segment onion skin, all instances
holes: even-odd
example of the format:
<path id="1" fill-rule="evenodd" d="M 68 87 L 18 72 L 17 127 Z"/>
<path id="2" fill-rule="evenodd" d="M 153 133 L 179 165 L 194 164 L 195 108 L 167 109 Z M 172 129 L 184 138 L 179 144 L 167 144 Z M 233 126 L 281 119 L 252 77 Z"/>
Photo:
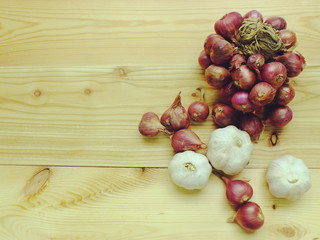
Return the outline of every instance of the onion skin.
<path id="1" fill-rule="evenodd" d="M 245 91 L 249 90 L 253 87 L 256 82 L 256 77 L 255 73 L 250 70 L 246 65 L 241 65 L 239 68 L 231 72 L 231 77 L 234 82 L 235 85 L 240 89 Z"/>
<path id="2" fill-rule="evenodd" d="M 233 81 L 231 81 L 228 83 L 220 89 L 220 94 L 224 101 L 228 102 L 226 103 L 231 103 L 232 96 L 238 91 L 237 87 L 235 86 Z"/>
<path id="3" fill-rule="evenodd" d="M 265 63 L 265 58 L 260 54 L 252 54 L 247 60 L 247 66 L 252 70 L 256 72 L 258 80 L 261 80 L 261 73 L 260 71 L 262 70 Z"/>
<path id="4" fill-rule="evenodd" d="M 259 137 L 262 132 L 264 128 L 264 126 L 260 118 L 254 114 L 248 113 L 249 114 L 244 114 L 241 118 L 239 122 L 239 127 L 240 129 L 245 131 L 253 138 Z"/>
<path id="5" fill-rule="evenodd" d="M 239 27 L 241 26 L 243 19 L 240 13 L 236 12 L 230 12 L 222 17 L 222 18 L 215 22 L 214 28 L 216 33 L 217 33 L 224 37 L 225 39 L 230 40 L 234 42 L 236 42 L 236 37 L 238 33 Z"/>
<path id="6" fill-rule="evenodd" d="M 252 10 L 250 11 L 244 15 L 243 19 L 246 19 L 251 17 L 260 18 L 261 22 L 263 22 L 263 17 L 261 13 L 259 11 L 255 10 Z"/>
<path id="7" fill-rule="evenodd" d="M 164 132 L 168 133 L 162 125 L 161 124 L 158 115 L 152 112 L 148 112 L 143 115 L 139 124 L 139 132 L 143 135 L 148 137 L 152 137 L 155 136 L 160 132 Z"/>
<path id="8" fill-rule="evenodd" d="M 231 221 L 235 222 L 241 226 L 241 227 L 247 231 L 254 231 L 262 227 L 264 223 L 264 216 L 261 209 L 259 205 L 253 202 L 244 202 L 238 209 L 235 215 Z"/>
<path id="9" fill-rule="evenodd" d="M 214 105 L 212 109 L 212 114 L 214 122 L 220 127 L 225 127 L 229 125 L 233 125 L 236 122 L 237 118 L 237 114 L 236 110 L 229 106 L 225 104 L 221 103 L 218 103 Z"/>
<path id="10" fill-rule="evenodd" d="M 250 200 L 253 194 L 253 190 L 251 186 L 251 185 L 244 181 L 240 180 L 231 180 L 224 176 L 220 176 L 221 180 L 222 179 L 226 186 L 226 196 L 228 201 L 232 206 L 236 206 L 237 207 L 246 202 Z"/>
<path id="11" fill-rule="evenodd" d="M 215 34 L 212 34 L 208 35 L 205 41 L 204 46 L 204 50 L 207 55 L 210 55 L 211 49 L 212 47 L 215 43 L 215 38 L 216 38 L 220 39 L 225 40 L 221 35 Z"/>
<path id="12" fill-rule="evenodd" d="M 269 24 L 274 27 L 277 31 L 278 30 L 286 29 L 287 24 L 284 18 L 280 17 L 272 17 L 268 18 L 265 22 L 265 23 Z"/>
<path id="13" fill-rule="evenodd" d="M 295 96 L 295 91 L 292 86 L 291 86 L 288 84 L 284 84 L 278 89 L 275 97 L 274 102 L 280 105 L 286 105 L 292 101 L 292 100 Z"/>
<path id="14" fill-rule="evenodd" d="M 213 43 L 210 50 L 210 58 L 213 64 L 222 65 L 228 62 L 231 58 L 234 55 L 235 51 L 234 47 L 227 41 L 223 39 L 215 38 L 213 38 Z"/>
<path id="15" fill-rule="evenodd" d="M 292 120 L 293 114 L 291 109 L 287 106 L 275 105 L 277 106 L 274 106 L 269 110 L 267 114 L 267 118 L 265 122 L 267 124 L 269 124 L 275 127 L 280 128 L 285 126 Z"/>
<path id="16" fill-rule="evenodd" d="M 222 87 L 227 83 L 230 78 L 230 72 L 225 68 L 221 66 L 214 65 L 210 65 L 205 71 L 205 78 L 208 84 L 216 89 L 218 89 Z"/>
<path id="17" fill-rule="evenodd" d="M 305 65 L 306 64 L 305 59 L 300 53 L 287 52 L 282 55 L 275 57 L 275 61 L 280 62 L 286 67 L 287 71 L 287 77 L 295 77 L 299 75 L 302 72 Z"/>
<path id="18" fill-rule="evenodd" d="M 183 129 L 178 131 L 173 135 L 171 140 L 172 140 L 171 144 L 175 152 L 181 152 L 191 150 L 191 151 L 195 151 L 201 149 L 206 149 L 207 145 L 201 141 L 197 134 L 192 131 L 193 130 L 187 129 Z"/>
<path id="19" fill-rule="evenodd" d="M 265 64 L 262 71 L 261 72 L 261 76 L 262 80 L 268 83 L 273 87 L 277 89 L 278 88 L 286 81 L 287 77 L 287 70 L 284 64 L 283 64 L 279 62 L 272 62 Z"/>
<path id="20" fill-rule="evenodd" d="M 188 128 L 190 124 L 190 118 L 186 109 L 182 106 L 180 93 L 179 93 L 172 104 L 162 115 L 160 121 L 161 124 L 166 127 L 167 130 L 172 131 L 176 131 L 181 129 Z"/>
<path id="21" fill-rule="evenodd" d="M 240 54 L 235 54 L 231 59 L 229 63 L 230 64 L 229 71 L 232 71 L 237 69 L 241 67 L 239 66 L 246 64 L 246 59 L 244 55 Z"/>
<path id="22" fill-rule="evenodd" d="M 191 119 L 194 121 L 198 122 L 202 122 L 206 120 L 209 114 L 209 110 L 210 111 L 208 106 L 205 102 L 201 101 L 195 101 L 190 105 L 188 109 L 188 113 Z"/>
<path id="23" fill-rule="evenodd" d="M 286 49 L 289 49 L 294 48 L 297 40 L 296 38 L 296 34 L 293 32 L 289 30 L 285 29 L 281 30 L 280 29 L 279 34 L 281 39 Z"/>
<path id="24" fill-rule="evenodd" d="M 276 93 L 276 89 L 274 88 L 269 84 L 265 82 L 259 82 L 261 83 L 257 83 L 251 90 L 249 96 L 250 101 L 257 106 L 264 106 L 272 102 L 274 98 Z"/>
<path id="25" fill-rule="evenodd" d="M 209 56 L 206 54 L 204 50 L 202 50 L 199 56 L 198 60 L 199 64 L 201 67 L 201 68 L 205 70 L 208 66 L 209 67 L 212 63 Z"/>
<path id="26" fill-rule="evenodd" d="M 240 91 L 236 93 L 235 93 L 232 98 L 231 103 L 232 101 L 232 106 L 237 110 L 241 111 L 244 113 L 249 112 L 253 112 L 257 108 L 249 99 L 249 94 L 246 92 Z"/>

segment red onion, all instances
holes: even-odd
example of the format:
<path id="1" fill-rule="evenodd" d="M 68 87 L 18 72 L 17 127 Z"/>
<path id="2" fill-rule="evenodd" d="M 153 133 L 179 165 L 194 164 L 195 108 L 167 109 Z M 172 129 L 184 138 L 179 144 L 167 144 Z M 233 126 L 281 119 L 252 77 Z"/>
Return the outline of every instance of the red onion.
<path id="1" fill-rule="evenodd" d="M 246 112 L 253 112 L 256 108 L 256 106 L 249 100 L 249 96 L 248 92 L 245 92 L 241 91 L 236 93 L 235 93 L 232 98 L 232 106 L 237 110 L 241 111 L 245 113 Z"/>
<path id="2" fill-rule="evenodd" d="M 237 69 L 242 65 L 246 63 L 246 59 L 245 59 L 244 55 L 240 54 L 235 54 L 231 59 L 229 63 L 230 64 L 229 71 L 232 71 Z"/>
<path id="3" fill-rule="evenodd" d="M 278 89 L 276 95 L 274 99 L 274 102 L 280 105 L 286 105 L 290 102 L 291 102 L 295 95 L 295 91 L 294 91 L 293 87 L 288 84 L 284 84 Z"/>
<path id="4" fill-rule="evenodd" d="M 244 181 L 240 180 L 232 180 L 224 176 L 218 175 L 222 179 L 226 186 L 226 196 L 229 203 L 234 206 L 239 206 L 245 202 L 249 201 L 251 198 L 253 194 L 253 190 L 251 186 L 251 185 Z"/>
<path id="5" fill-rule="evenodd" d="M 246 131 L 250 136 L 254 138 L 259 137 L 262 132 L 264 127 L 262 122 L 260 118 L 253 114 L 249 113 L 247 113 L 242 116 L 239 123 L 239 128 L 242 130 Z"/>
<path id="6" fill-rule="evenodd" d="M 195 101 L 190 105 L 188 109 L 188 113 L 191 119 L 197 122 L 201 122 L 207 119 L 207 118 L 209 114 L 209 108 L 207 104 L 205 102 L 201 101 Z"/>
<path id="7" fill-rule="evenodd" d="M 290 77 L 295 77 L 299 75 L 303 69 L 305 65 L 306 64 L 305 59 L 300 53 L 287 52 L 282 55 L 275 57 L 275 61 L 280 62 L 285 65 L 285 66 L 287 70 L 287 76 Z"/>
<path id="8" fill-rule="evenodd" d="M 209 35 L 208 35 L 205 41 L 204 46 L 204 50 L 207 55 L 210 55 L 211 49 L 213 45 L 214 43 L 215 45 L 215 38 L 219 38 L 220 39 L 225 40 L 221 35 L 215 34 L 211 34 Z"/>
<path id="9" fill-rule="evenodd" d="M 207 55 L 204 50 L 202 50 L 198 59 L 198 61 L 202 69 L 205 69 L 211 65 L 212 63 L 210 59 L 210 56 Z"/>
<path id="10" fill-rule="evenodd" d="M 235 222 L 241 226 L 244 229 L 248 231 L 254 231 L 260 228 L 264 223 L 264 216 L 261 209 L 259 205 L 253 202 L 246 202 L 240 206 L 237 211 L 235 215 L 232 219 L 230 219 L 231 222 Z"/>
<path id="11" fill-rule="evenodd" d="M 221 65 L 224 64 L 230 60 L 233 55 L 235 51 L 234 47 L 227 41 L 223 39 L 217 38 L 212 38 L 213 43 L 212 44 L 210 52 L 210 58 L 213 64 Z"/>
<path id="12" fill-rule="evenodd" d="M 234 94 L 238 91 L 237 87 L 235 86 L 233 81 L 231 81 L 228 83 L 220 89 L 220 94 L 224 101 L 225 100 L 227 102 L 231 103 L 231 99 Z"/>
<path id="13" fill-rule="evenodd" d="M 256 18 L 260 18 L 261 22 L 263 22 L 263 17 L 261 13 L 256 10 L 252 10 L 250 11 L 244 15 L 243 19 L 246 19 L 252 17 Z"/>
<path id="14" fill-rule="evenodd" d="M 261 76 L 262 80 L 268 83 L 273 87 L 277 89 L 278 88 L 284 83 L 287 77 L 287 70 L 284 64 L 283 64 L 279 62 L 272 62 L 265 64 L 262 71 L 261 72 Z"/>
<path id="15" fill-rule="evenodd" d="M 221 66 L 214 65 L 210 65 L 205 71 L 205 78 L 208 84 L 217 89 L 218 89 L 225 85 L 228 81 L 230 77 L 230 72 L 225 68 Z"/>
<path id="16" fill-rule="evenodd" d="M 287 106 L 276 105 L 271 108 L 271 110 L 269 110 L 267 114 L 267 118 L 265 122 L 266 124 L 270 124 L 275 127 L 283 127 L 289 123 L 292 119 L 292 110 Z"/>
<path id="17" fill-rule="evenodd" d="M 236 37 L 238 33 L 239 27 L 241 26 L 243 19 L 240 13 L 236 12 L 230 12 L 222 17 L 222 18 L 215 22 L 215 27 L 214 25 L 215 32 L 221 35 L 228 40 L 230 40 L 234 42 L 236 42 Z"/>
<path id="18" fill-rule="evenodd" d="M 252 87 L 256 82 L 256 77 L 255 73 L 250 70 L 246 65 L 241 65 L 238 69 L 234 70 L 231 74 L 231 77 L 234 82 L 235 86 L 242 90 L 250 90 Z"/>
<path id="19" fill-rule="evenodd" d="M 251 69 L 256 72 L 258 80 L 261 80 L 261 76 L 260 71 L 262 70 L 265 63 L 265 58 L 260 54 L 254 54 L 250 56 L 247 61 L 247 66 Z"/>
<path id="20" fill-rule="evenodd" d="M 212 114 L 214 122 L 220 127 L 225 127 L 229 125 L 233 125 L 236 122 L 237 118 L 237 112 L 231 107 L 225 104 L 221 103 L 218 103 L 214 105 L 212 109 Z"/>
<path id="21" fill-rule="evenodd" d="M 182 106 L 181 101 L 181 95 L 180 97 L 181 91 L 177 96 L 172 104 L 162 115 L 160 121 L 160 123 L 164 126 L 170 131 L 176 131 L 184 128 L 188 128 L 188 127 L 190 123 L 190 118 L 185 108 Z"/>
<path id="22" fill-rule="evenodd" d="M 195 151 L 201 149 L 206 149 L 207 145 L 201 141 L 197 134 L 192 131 L 193 130 L 187 129 L 183 129 L 178 131 L 172 136 L 172 140 L 171 144 L 175 152 L 181 152 L 190 150 Z"/>
<path id="23" fill-rule="evenodd" d="M 268 18 L 265 22 L 265 23 L 269 24 L 274 27 L 277 31 L 278 30 L 286 29 L 287 24 L 284 18 L 280 17 L 272 17 Z"/>
<path id="24" fill-rule="evenodd" d="M 276 89 L 274 88 L 269 84 L 265 82 L 259 82 L 261 83 L 257 83 L 251 90 L 249 96 L 250 101 L 254 104 L 258 106 L 264 106 L 272 102 L 274 98 L 276 93 Z"/>
<path id="25" fill-rule="evenodd" d="M 279 34 L 281 39 L 286 49 L 289 49 L 294 47 L 296 43 L 297 39 L 296 38 L 296 34 L 293 32 L 289 30 L 285 29 L 281 30 L 280 29 Z"/>
<path id="26" fill-rule="evenodd" d="M 165 129 L 165 127 L 161 125 L 158 115 L 152 112 L 146 112 L 142 117 L 139 126 L 139 131 L 142 135 L 150 137 L 155 136 L 160 132 L 170 133 Z"/>

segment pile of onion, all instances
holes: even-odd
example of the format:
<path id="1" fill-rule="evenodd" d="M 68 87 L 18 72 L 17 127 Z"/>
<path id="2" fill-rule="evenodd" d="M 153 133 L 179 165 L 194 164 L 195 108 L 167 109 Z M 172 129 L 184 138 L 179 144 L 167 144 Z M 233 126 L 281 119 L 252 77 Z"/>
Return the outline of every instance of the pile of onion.
<path id="1" fill-rule="evenodd" d="M 260 12 L 253 10 L 242 16 L 237 12 L 229 12 L 213 24 L 215 32 L 206 37 L 204 47 L 198 59 L 200 65 L 204 70 L 205 79 L 212 88 L 220 90 L 221 100 L 214 105 L 212 114 L 215 123 L 219 128 L 228 125 L 234 125 L 247 132 L 253 138 L 259 138 L 265 126 L 269 124 L 276 128 L 285 126 L 292 120 L 292 111 L 288 105 L 296 95 L 291 82 L 291 78 L 296 77 L 301 73 L 305 65 L 305 58 L 299 53 L 294 51 L 297 39 L 295 33 L 287 29 L 287 23 L 283 17 L 271 17 L 265 20 Z"/>

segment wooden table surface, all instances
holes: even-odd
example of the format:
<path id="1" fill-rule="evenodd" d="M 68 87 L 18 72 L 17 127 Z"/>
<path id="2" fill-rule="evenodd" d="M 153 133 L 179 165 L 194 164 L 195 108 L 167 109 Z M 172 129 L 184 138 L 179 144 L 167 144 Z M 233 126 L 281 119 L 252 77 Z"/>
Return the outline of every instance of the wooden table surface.
<path id="1" fill-rule="evenodd" d="M 320 80 L 320 0 L 298 1 L 283 0 L 255 1 L 201 1 L 93 0 L 89 1 L 63 0 L 48 1 L 34 0 L 1 0 L 0 13 L 0 240 L 87 240 L 200 239 L 320 239 Z M 171 103 L 180 90 L 183 105 L 187 106 L 197 98 L 197 87 L 205 90 L 207 103 L 211 106 L 217 101 L 219 94 L 208 85 L 197 62 L 205 37 L 213 32 L 213 24 L 227 12 L 237 11 L 243 14 L 253 9 L 259 10 L 265 18 L 276 15 L 282 16 L 287 20 L 288 28 L 296 32 L 298 43 L 297 50 L 305 56 L 307 63 L 305 70 L 295 79 L 296 98 L 289 104 L 295 114 L 292 122 L 281 130 L 277 130 L 279 140 L 276 146 L 270 145 L 270 137 L 274 130 L 268 126 L 254 147 L 251 161 L 244 171 L 236 177 L 249 179 L 254 191 L 253 200 L 261 206 L 265 216 L 265 225 L 255 233 L 247 233 L 236 224 L 227 223 L 226 219 L 234 214 L 234 209 L 226 202 L 224 185 L 216 176 L 212 175 L 207 186 L 202 191 L 186 191 L 175 186 L 169 178 L 167 166 L 174 154 L 168 137 L 161 134 L 154 138 L 145 138 L 139 134 L 137 127 L 143 113 L 153 111 L 160 115 Z M 266 167 L 270 161 L 285 154 L 291 154 L 304 160 L 310 169 L 313 187 L 299 200 L 292 202 L 272 197 L 268 191 L 265 179 Z M 42 190 L 33 196 L 25 196 L 25 186 L 32 177 L 43 169 L 49 169 L 50 173 L 48 181 Z M 191 125 L 192 129 L 206 142 L 215 127 L 210 117 L 205 123 Z"/>

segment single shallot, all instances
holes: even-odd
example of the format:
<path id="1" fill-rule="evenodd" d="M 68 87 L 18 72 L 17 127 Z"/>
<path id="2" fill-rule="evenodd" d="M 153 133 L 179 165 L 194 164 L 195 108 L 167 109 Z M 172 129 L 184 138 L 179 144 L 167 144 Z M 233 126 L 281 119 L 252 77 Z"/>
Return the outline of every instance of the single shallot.
<path id="1" fill-rule="evenodd" d="M 183 129 L 178 131 L 173 135 L 171 140 L 172 140 L 171 144 L 175 152 L 181 152 L 191 150 L 191 151 L 195 151 L 201 149 L 206 149 L 207 145 L 201 141 L 197 134 L 192 131 L 193 130 L 187 129 Z"/>
<path id="2" fill-rule="evenodd" d="M 168 130 L 162 125 L 161 124 L 158 115 L 152 112 L 148 112 L 143 115 L 139 125 L 139 131 L 142 135 L 150 137 L 155 136 L 159 133 L 162 132 L 164 132 L 170 134 Z"/>

